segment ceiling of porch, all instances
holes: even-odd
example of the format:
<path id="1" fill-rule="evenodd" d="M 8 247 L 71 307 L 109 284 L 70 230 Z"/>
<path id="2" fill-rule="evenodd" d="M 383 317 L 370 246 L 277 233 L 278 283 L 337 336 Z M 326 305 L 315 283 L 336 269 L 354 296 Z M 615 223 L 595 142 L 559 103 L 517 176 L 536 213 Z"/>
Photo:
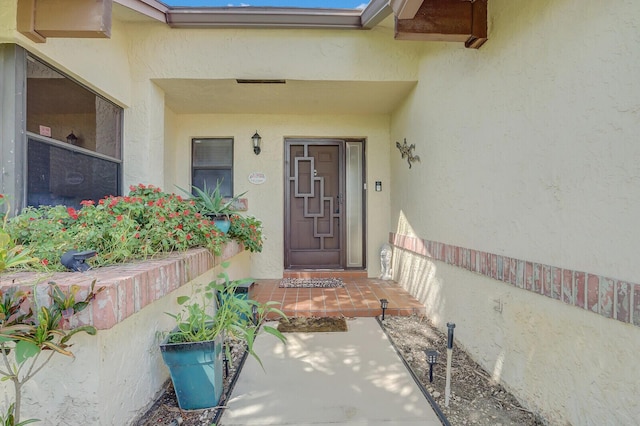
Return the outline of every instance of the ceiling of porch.
<path id="1" fill-rule="evenodd" d="M 286 80 L 285 84 L 269 83 L 239 84 L 236 79 L 157 79 L 153 81 L 165 92 L 165 104 L 176 114 L 388 114 L 396 109 L 416 85 L 416 81 L 318 81 Z"/>

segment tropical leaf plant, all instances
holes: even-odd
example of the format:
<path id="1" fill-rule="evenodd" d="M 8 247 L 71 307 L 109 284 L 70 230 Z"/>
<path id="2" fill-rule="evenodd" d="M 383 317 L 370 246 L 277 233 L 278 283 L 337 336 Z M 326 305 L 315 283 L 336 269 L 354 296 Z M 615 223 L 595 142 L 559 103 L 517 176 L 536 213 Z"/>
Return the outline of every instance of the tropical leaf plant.
<path id="1" fill-rule="evenodd" d="M 41 371 L 56 353 L 72 357 L 73 353 L 69 350 L 71 337 L 81 332 L 94 336 L 97 332 L 94 326 L 84 325 L 71 328 L 69 320 L 72 315 L 85 309 L 103 288 L 95 289 L 95 280 L 84 297 L 79 296 L 79 287 L 73 286 L 65 291 L 55 283 L 50 283 L 49 292 L 51 302 L 50 306 L 41 306 L 33 312 L 32 306 L 37 306 L 31 292 L 21 292 L 14 289 L 0 293 L 0 373 L 2 381 L 12 381 L 14 388 L 15 402 L 11 404 L 5 414 L 0 415 L 0 419 L 6 425 L 15 426 L 24 425 L 38 421 L 33 419 L 20 422 L 20 414 L 23 385 Z M 25 305 L 29 305 L 25 310 Z"/>

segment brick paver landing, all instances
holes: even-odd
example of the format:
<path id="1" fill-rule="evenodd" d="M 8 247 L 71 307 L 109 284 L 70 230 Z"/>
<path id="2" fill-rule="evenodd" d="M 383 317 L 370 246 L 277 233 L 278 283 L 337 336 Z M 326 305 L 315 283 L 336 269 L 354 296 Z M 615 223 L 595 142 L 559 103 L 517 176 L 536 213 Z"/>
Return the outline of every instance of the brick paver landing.
<path id="1" fill-rule="evenodd" d="M 251 291 L 251 298 L 260 302 L 273 301 L 282 303 L 280 307 L 288 317 L 321 317 L 326 316 L 369 317 L 377 316 L 382 314 L 380 299 L 385 298 L 390 302 L 384 315 L 395 316 L 406 316 L 414 314 L 422 315 L 426 312 L 424 305 L 393 281 L 356 277 L 341 276 L 346 287 L 340 288 L 279 288 L 280 279 L 257 280 Z"/>

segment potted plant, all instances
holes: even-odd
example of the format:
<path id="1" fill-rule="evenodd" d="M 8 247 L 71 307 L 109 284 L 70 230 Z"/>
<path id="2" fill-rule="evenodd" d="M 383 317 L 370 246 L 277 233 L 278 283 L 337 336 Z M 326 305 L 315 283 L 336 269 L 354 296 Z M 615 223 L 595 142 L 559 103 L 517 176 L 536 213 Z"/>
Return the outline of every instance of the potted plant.
<path id="1" fill-rule="evenodd" d="M 208 408 L 217 406 L 223 391 L 223 370 L 222 351 L 227 350 L 227 358 L 231 359 L 229 345 L 224 343 L 233 340 L 246 346 L 246 350 L 261 363 L 260 359 L 253 349 L 255 339 L 259 333 L 263 331 L 272 335 L 284 342 L 286 338 L 275 328 L 262 324 L 269 313 L 274 313 L 286 319 L 283 312 L 273 306 L 276 302 L 259 303 L 253 300 L 235 296 L 235 289 L 249 280 L 238 280 L 230 281 L 227 273 L 223 271 L 218 275 L 218 279 L 196 289 L 192 296 L 181 296 L 176 301 L 183 307 L 177 314 L 167 313 L 176 320 L 176 326 L 166 337 L 160 346 L 163 359 L 169 370 L 180 408 L 188 410 Z M 228 267 L 226 262 L 222 268 Z"/>
<path id="2" fill-rule="evenodd" d="M 195 186 L 192 187 L 195 194 L 196 207 L 201 214 L 213 220 L 216 227 L 225 234 L 229 231 L 230 224 L 229 216 L 234 212 L 234 206 L 243 195 L 246 194 L 246 191 L 234 197 L 226 198 L 222 196 L 220 188 L 222 180 L 218 180 L 213 190 L 208 190 L 205 183 L 202 189 Z"/>

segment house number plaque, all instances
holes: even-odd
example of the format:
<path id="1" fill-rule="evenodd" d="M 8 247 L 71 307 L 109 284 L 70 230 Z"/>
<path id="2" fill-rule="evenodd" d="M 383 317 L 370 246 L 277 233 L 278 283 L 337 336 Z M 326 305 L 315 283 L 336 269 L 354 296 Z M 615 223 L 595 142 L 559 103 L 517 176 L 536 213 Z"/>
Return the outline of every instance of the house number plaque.
<path id="1" fill-rule="evenodd" d="M 262 184 L 266 182 L 266 176 L 264 173 L 258 172 L 251 172 L 248 178 L 249 182 L 253 184 L 258 185 Z"/>

